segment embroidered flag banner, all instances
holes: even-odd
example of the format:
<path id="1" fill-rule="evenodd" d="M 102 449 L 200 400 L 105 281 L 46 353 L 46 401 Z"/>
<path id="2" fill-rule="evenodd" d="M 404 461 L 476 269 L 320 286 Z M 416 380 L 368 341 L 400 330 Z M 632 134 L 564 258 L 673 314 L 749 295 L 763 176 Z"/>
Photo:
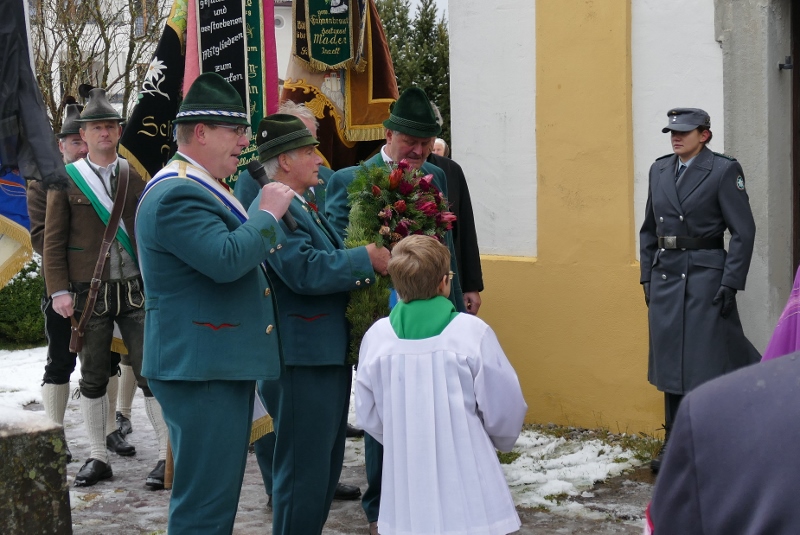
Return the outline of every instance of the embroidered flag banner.
<path id="1" fill-rule="evenodd" d="M 253 0 L 246 0 L 245 6 L 246 20 L 248 70 L 247 75 L 250 101 L 249 108 L 254 131 L 262 119 L 266 116 L 277 111 L 279 86 L 277 64 L 277 55 L 274 26 L 274 2 L 270 0 L 259 1 Z M 240 155 L 239 172 L 245 170 L 248 163 L 258 158 L 255 132 L 252 134 L 250 144 Z M 269 22 L 268 28 L 265 22 Z"/>
<path id="2" fill-rule="evenodd" d="M 276 111 L 278 106 L 278 88 L 277 57 L 274 28 L 274 0 L 244 0 L 246 62 L 240 64 L 242 78 L 247 81 L 247 95 L 243 100 L 250 112 L 252 125 L 256 127 L 263 117 Z M 210 0 L 189 0 L 189 14 L 187 24 L 187 42 L 186 65 L 184 75 L 184 94 L 199 74 L 208 71 L 207 65 L 202 63 L 202 49 L 199 43 L 202 28 L 197 15 L 197 10 L 192 7 L 196 2 L 206 2 Z M 241 153 L 238 172 L 228 180 L 229 185 L 233 184 L 240 173 L 246 169 L 246 164 L 257 158 L 256 137 L 253 133 L 248 147 Z M 239 4 L 241 0 L 219 0 L 213 5 L 219 10 L 233 3 Z M 236 66 L 231 62 L 231 74 Z"/>
<path id="3" fill-rule="evenodd" d="M 175 143 L 172 137 L 172 121 L 175 117 L 179 108 L 184 70 L 186 21 L 187 17 L 187 0 L 175 0 L 163 32 L 151 61 L 136 104 L 127 123 L 119 144 L 119 152 L 140 174 L 147 181 L 161 169 L 171 157 L 175 149 Z"/>
<path id="4" fill-rule="evenodd" d="M 201 72 L 216 72 L 237 89 L 247 109 L 249 101 L 249 90 L 247 80 L 247 46 L 245 33 L 244 0 L 199 0 L 197 3 L 198 39 L 201 64 L 200 65 Z"/>
<path id="5" fill-rule="evenodd" d="M 355 17 L 363 19 L 365 2 L 361 0 L 296 0 L 294 4 L 295 36 L 294 48 L 298 59 L 307 69 L 321 71 L 342 68 L 355 68 L 354 59 L 357 42 L 353 37 L 352 28 L 359 26 L 352 24 Z M 359 8 L 355 14 L 349 5 L 351 1 Z"/>
<path id="6" fill-rule="evenodd" d="M 389 107 L 399 96 L 390 53 L 374 0 L 350 0 L 350 9 L 354 22 L 353 27 L 359 28 L 359 42 L 354 45 L 358 62 L 353 68 L 331 69 L 320 72 L 309 68 L 308 62 L 304 59 L 301 40 L 297 39 L 285 78 L 282 99 L 305 104 L 315 115 L 319 123 L 318 139 L 320 143 L 318 149 L 325 160 L 325 165 L 335 170 L 350 166 L 368 158 L 383 144 L 385 131 L 382 122 L 389 117 Z M 303 21 L 294 20 L 297 35 L 305 31 Z M 294 9 L 296 13 L 303 2 L 297 2 Z"/>
<path id="7" fill-rule="evenodd" d="M 32 247 L 30 233 L 30 222 L 27 211 L 25 180 L 17 173 L 6 167 L 5 171 L 0 177 L 0 288 L 4 287 L 32 258 Z"/>

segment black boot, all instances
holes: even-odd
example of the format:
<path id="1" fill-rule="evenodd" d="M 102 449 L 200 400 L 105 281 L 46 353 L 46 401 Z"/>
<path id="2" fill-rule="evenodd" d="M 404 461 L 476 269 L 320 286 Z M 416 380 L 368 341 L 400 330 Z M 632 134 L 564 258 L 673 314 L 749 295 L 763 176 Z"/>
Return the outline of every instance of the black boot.
<path id="1" fill-rule="evenodd" d="M 335 491 L 334 500 L 353 500 L 357 499 L 361 497 L 361 492 L 359 487 L 350 485 L 343 484 L 339 482 Z"/>
<path id="2" fill-rule="evenodd" d="M 666 446 L 666 441 L 661 447 L 655 458 L 650 461 L 650 466 L 652 473 L 656 474 L 659 472 L 663 459 Z"/>
<path id="3" fill-rule="evenodd" d="M 135 455 L 136 451 L 134 446 L 128 443 L 122 435 L 119 430 L 116 430 L 106 437 L 107 448 L 121 456 L 130 456 Z"/>
<path id="4" fill-rule="evenodd" d="M 78 487 L 95 485 L 98 481 L 111 478 L 113 474 L 112 470 L 109 464 L 103 462 L 93 458 L 89 458 L 79 471 L 75 479 L 74 486 Z"/>
<path id="5" fill-rule="evenodd" d="M 155 468 L 151 471 L 147 477 L 145 485 L 149 487 L 154 490 L 160 490 L 164 488 L 165 468 L 165 460 L 159 460 Z"/>
<path id="6" fill-rule="evenodd" d="M 116 412 L 116 421 L 117 427 L 121 434 L 124 436 L 132 433 L 132 426 L 131 421 L 120 412 Z"/>
<path id="7" fill-rule="evenodd" d="M 346 434 L 346 438 L 355 438 L 364 436 L 364 430 L 351 425 L 347 423 Z"/>
<path id="8" fill-rule="evenodd" d="M 662 463 L 666 448 L 670 433 L 670 428 L 665 427 L 665 437 L 664 441 L 657 454 L 655 458 L 650 461 L 650 466 L 652 473 L 657 474 L 659 471 Z"/>

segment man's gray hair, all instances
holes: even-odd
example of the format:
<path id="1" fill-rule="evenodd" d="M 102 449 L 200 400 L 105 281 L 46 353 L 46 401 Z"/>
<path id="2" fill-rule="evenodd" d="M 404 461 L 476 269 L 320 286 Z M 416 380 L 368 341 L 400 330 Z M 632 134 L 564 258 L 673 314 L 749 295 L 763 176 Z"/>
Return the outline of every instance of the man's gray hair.
<path id="1" fill-rule="evenodd" d="M 319 125 L 318 120 L 312 111 L 303 103 L 296 103 L 287 99 L 279 105 L 278 113 L 288 114 L 302 119 L 306 119 L 313 122 L 318 129 Z"/>
<path id="2" fill-rule="evenodd" d="M 291 149 L 272 158 L 263 163 L 263 166 L 267 176 L 270 180 L 274 180 L 277 174 L 280 167 L 279 158 L 282 154 L 286 154 L 288 156 L 292 159 L 295 159 L 295 153 L 300 149 Z"/>

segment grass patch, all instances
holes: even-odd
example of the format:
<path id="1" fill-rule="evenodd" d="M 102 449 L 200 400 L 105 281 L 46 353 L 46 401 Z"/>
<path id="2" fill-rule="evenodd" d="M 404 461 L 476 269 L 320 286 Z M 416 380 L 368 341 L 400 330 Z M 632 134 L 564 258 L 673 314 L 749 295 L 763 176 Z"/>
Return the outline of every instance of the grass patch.
<path id="1" fill-rule="evenodd" d="M 516 451 L 507 452 L 507 453 L 498 451 L 497 453 L 500 464 L 509 464 L 513 463 L 516 459 L 520 457 L 521 453 Z"/>
<path id="2" fill-rule="evenodd" d="M 631 453 L 632 457 L 641 462 L 646 462 L 655 458 L 663 444 L 663 440 L 645 433 L 632 434 L 626 433 L 612 433 L 607 429 L 589 429 L 570 426 L 561 426 L 553 424 L 526 424 L 524 428 L 546 435 L 558 438 L 583 441 L 598 440 L 610 446 L 618 446 Z M 623 457 L 618 457 L 614 462 L 624 462 L 628 460 Z"/>
<path id="3" fill-rule="evenodd" d="M 555 504 L 559 505 L 563 502 L 569 500 L 569 495 L 566 493 L 559 493 L 561 494 L 545 495 L 544 499 Z"/>
<path id="4" fill-rule="evenodd" d="M 0 336 L 0 350 L 6 350 L 13 351 L 17 350 L 30 349 L 38 347 L 45 345 L 42 341 L 34 342 L 19 342 L 7 339 L 7 338 Z"/>

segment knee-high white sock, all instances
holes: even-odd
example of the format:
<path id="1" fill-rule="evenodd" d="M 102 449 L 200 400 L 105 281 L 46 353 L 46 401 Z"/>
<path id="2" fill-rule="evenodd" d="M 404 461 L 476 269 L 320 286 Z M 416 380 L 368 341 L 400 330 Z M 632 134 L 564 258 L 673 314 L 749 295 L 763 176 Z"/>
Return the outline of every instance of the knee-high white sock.
<path id="1" fill-rule="evenodd" d="M 106 433 L 110 434 L 117 430 L 116 421 L 116 406 L 118 395 L 118 389 L 119 383 L 117 374 L 109 378 L 107 388 L 108 407 L 106 425 Z"/>
<path id="2" fill-rule="evenodd" d="M 161 406 L 155 397 L 150 397 L 144 396 L 146 413 L 155 431 L 157 437 L 159 450 L 158 460 L 166 460 L 168 434 L 168 430 L 163 416 Z"/>
<path id="3" fill-rule="evenodd" d="M 51 384 L 47 383 L 42 386 L 42 400 L 46 415 L 53 421 L 58 424 L 63 426 L 64 422 L 65 412 L 69 396 L 70 383 L 60 384 Z"/>
<path id="4" fill-rule="evenodd" d="M 137 382 L 131 366 L 120 364 L 121 374 L 119 380 L 119 391 L 117 405 L 117 410 L 124 416 L 129 419 L 131 418 L 131 410 L 132 404 L 137 388 Z"/>
<path id="5" fill-rule="evenodd" d="M 80 407 L 84 417 L 91 449 L 90 457 L 106 463 L 109 462 L 106 446 L 106 424 L 108 413 L 108 396 L 105 395 L 99 398 L 90 399 L 83 395 L 80 397 Z"/>

